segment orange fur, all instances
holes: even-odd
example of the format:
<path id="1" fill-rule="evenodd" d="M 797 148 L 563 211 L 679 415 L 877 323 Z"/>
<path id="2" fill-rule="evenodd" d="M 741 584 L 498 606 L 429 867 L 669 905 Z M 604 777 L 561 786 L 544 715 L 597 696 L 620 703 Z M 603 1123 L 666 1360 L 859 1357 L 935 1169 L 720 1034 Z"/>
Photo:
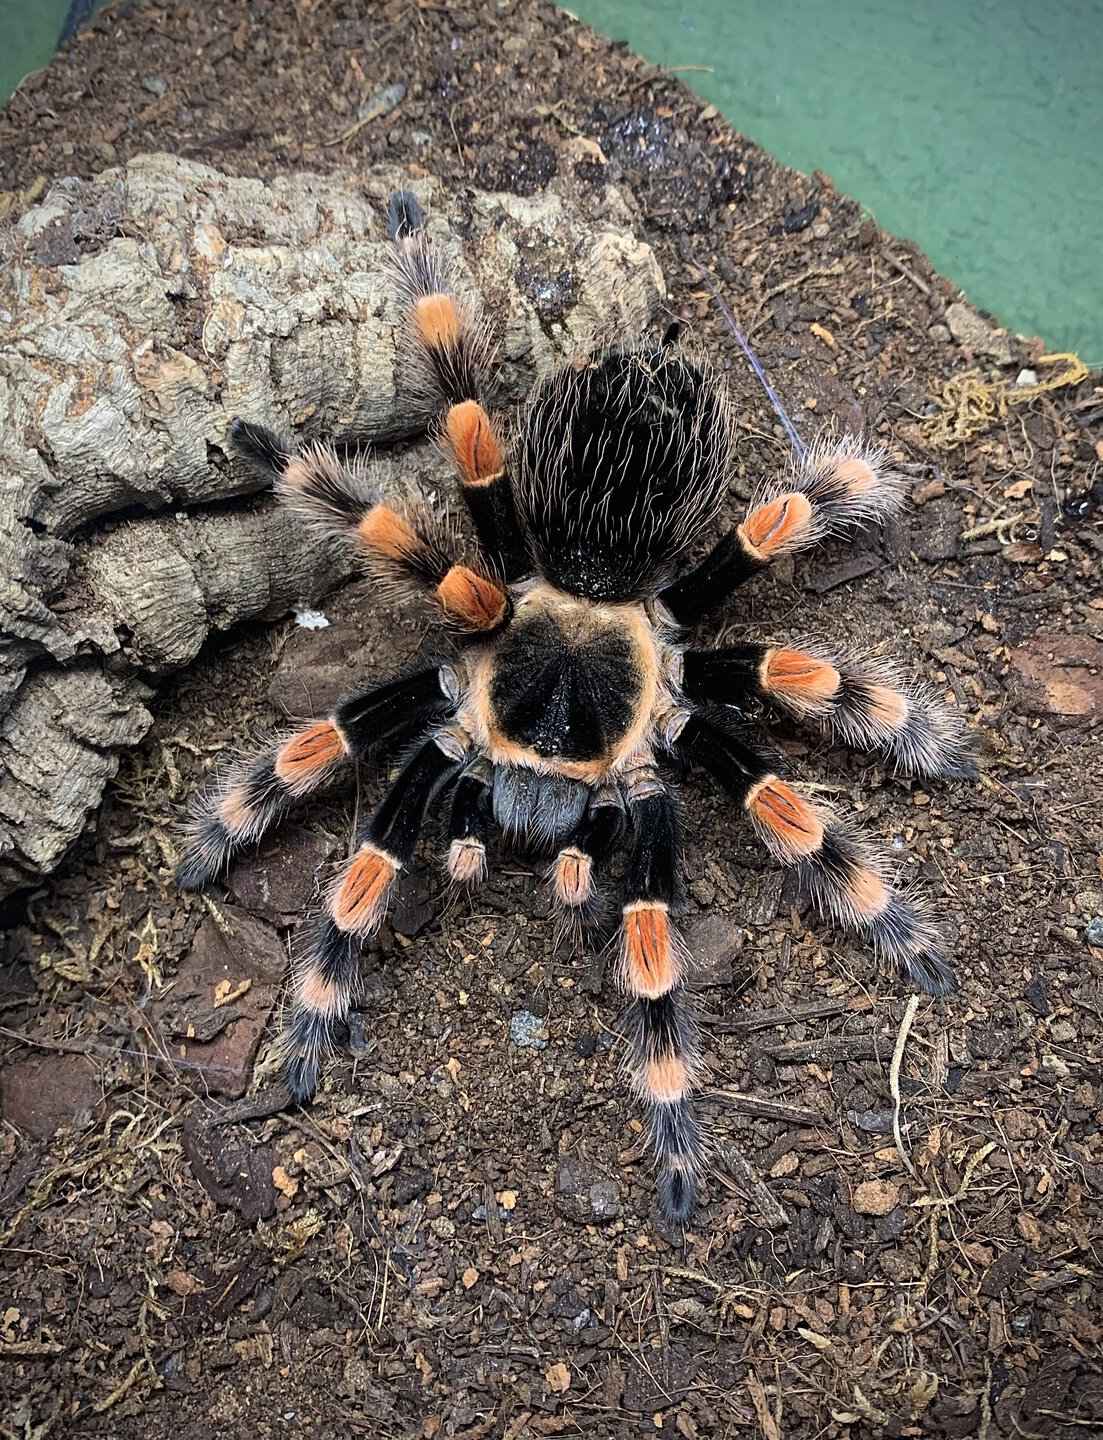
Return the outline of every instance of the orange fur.
<path id="1" fill-rule="evenodd" d="M 867 692 L 868 709 L 871 716 L 878 723 L 893 729 L 900 729 L 905 723 L 908 716 L 908 703 L 906 697 L 899 691 L 889 686 L 875 685 L 869 688 Z"/>
<path id="2" fill-rule="evenodd" d="M 343 737 L 334 723 L 328 720 L 318 722 L 289 739 L 276 754 L 275 771 L 278 778 L 292 791 L 309 784 L 346 755 L 347 747 Z"/>
<path id="3" fill-rule="evenodd" d="M 481 632 L 495 630 L 506 617 L 509 603 L 506 593 L 492 581 L 475 573 L 465 565 L 457 564 L 451 568 L 437 587 L 437 595 L 448 619 L 466 632 Z"/>
<path id="4" fill-rule="evenodd" d="M 482 880 L 486 873 L 486 848 L 482 841 L 475 838 L 454 839 L 450 844 L 447 867 L 451 879 L 459 884 L 472 884 Z"/>
<path id="5" fill-rule="evenodd" d="M 342 931 L 368 935 L 377 928 L 382 919 L 388 892 L 399 867 L 392 858 L 370 846 L 364 846 L 350 861 L 331 906 L 331 912 L 334 923 Z"/>
<path id="6" fill-rule="evenodd" d="M 622 924 L 624 976 L 630 994 L 651 999 L 658 998 L 671 990 L 678 981 L 678 967 L 666 906 L 651 902 L 637 902 L 625 907 Z"/>
<path id="7" fill-rule="evenodd" d="M 825 826 L 815 811 L 793 788 L 772 776 L 750 792 L 746 802 L 748 810 L 769 832 L 776 845 L 777 852 L 788 859 L 795 859 L 813 854 L 822 846 Z"/>
<path id="8" fill-rule="evenodd" d="M 502 474 L 503 466 L 500 448 L 489 417 L 481 405 L 472 400 L 466 400 L 449 408 L 444 424 L 445 442 L 465 486 L 489 485 Z"/>
<path id="9" fill-rule="evenodd" d="M 839 687 L 841 677 L 837 669 L 828 663 L 798 651 L 781 649 L 768 652 L 763 678 L 765 689 L 779 696 L 803 704 L 828 702 L 834 697 Z"/>
<path id="10" fill-rule="evenodd" d="M 854 872 L 845 885 L 842 892 L 847 903 L 858 916 L 870 919 L 881 913 L 888 903 L 890 896 L 888 888 L 878 875 L 870 869 L 862 869 Z"/>
<path id="11" fill-rule="evenodd" d="M 800 542 L 802 532 L 808 529 L 812 515 L 812 505 L 802 493 L 793 491 L 785 493 L 754 508 L 738 528 L 738 533 L 754 555 L 766 559 L 787 545 Z"/>
<path id="12" fill-rule="evenodd" d="M 690 1088 L 690 1074 L 685 1061 L 681 1056 L 671 1055 L 647 1062 L 643 1078 L 648 1097 L 660 1103 L 669 1103 L 681 1100 Z"/>
<path id="13" fill-rule="evenodd" d="M 455 346 L 460 332 L 460 324 L 454 303 L 448 295 L 438 293 L 417 299 L 415 312 L 417 328 L 425 344 L 432 348 L 445 349 Z"/>
<path id="14" fill-rule="evenodd" d="M 256 821 L 256 813 L 250 801 L 248 787 L 240 784 L 233 786 L 227 791 L 218 807 L 218 816 L 229 832 L 235 835 L 248 835 Z"/>
<path id="15" fill-rule="evenodd" d="M 305 491 L 311 488 L 318 470 L 317 458 L 309 452 L 305 455 L 299 454 L 292 456 L 280 478 L 282 483 L 296 491 Z"/>
<path id="16" fill-rule="evenodd" d="M 576 848 L 562 850 L 557 858 L 555 873 L 555 888 L 558 899 L 563 905 L 573 908 L 585 905 L 593 897 L 592 868 L 592 858 Z"/>
<path id="17" fill-rule="evenodd" d="M 358 534 L 361 542 L 367 549 L 387 558 L 399 560 L 407 558 L 416 553 L 423 543 L 407 520 L 387 505 L 379 504 L 374 506 L 365 514 L 358 527 Z"/>
<path id="18" fill-rule="evenodd" d="M 338 988 L 334 983 L 324 980 L 318 972 L 312 969 L 306 969 L 298 978 L 295 986 L 298 1003 L 307 1009 L 320 1014 L 333 1014 L 338 1007 L 340 999 Z"/>
<path id="19" fill-rule="evenodd" d="M 840 458 L 833 468 L 834 472 L 833 478 L 851 495 L 858 495 L 875 488 L 878 483 L 878 477 L 866 460 L 854 456 Z"/>

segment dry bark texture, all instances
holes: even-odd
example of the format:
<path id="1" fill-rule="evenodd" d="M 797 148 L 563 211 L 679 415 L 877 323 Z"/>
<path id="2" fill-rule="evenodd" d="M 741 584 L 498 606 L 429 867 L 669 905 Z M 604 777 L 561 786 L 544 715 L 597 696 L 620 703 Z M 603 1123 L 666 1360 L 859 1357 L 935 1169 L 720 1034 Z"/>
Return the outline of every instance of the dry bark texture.
<path id="1" fill-rule="evenodd" d="M 88 181 L 64 180 L 5 237 L 0 297 L 0 895 L 49 874 L 93 811 L 124 747 L 139 741 L 152 721 L 144 705 L 157 679 L 195 657 L 209 634 L 316 597 L 349 570 L 348 557 L 311 537 L 258 491 L 257 478 L 223 449 L 227 425 L 236 414 L 258 419 L 296 437 L 393 443 L 423 433 L 429 416 L 401 363 L 403 311 L 388 272 L 384 212 L 389 191 L 409 181 L 395 169 L 348 177 L 301 174 L 267 181 L 229 177 L 198 163 L 151 154 Z M 630 203 L 611 185 L 581 205 L 569 169 L 539 198 L 477 192 L 444 200 L 431 180 L 413 182 L 440 248 L 491 315 L 510 317 L 500 338 L 501 378 L 507 396 L 520 396 L 558 357 L 643 331 L 663 291 L 662 275 L 650 249 L 633 235 Z M 430 446 L 382 453 L 379 488 L 390 493 L 440 484 L 440 464 Z"/>

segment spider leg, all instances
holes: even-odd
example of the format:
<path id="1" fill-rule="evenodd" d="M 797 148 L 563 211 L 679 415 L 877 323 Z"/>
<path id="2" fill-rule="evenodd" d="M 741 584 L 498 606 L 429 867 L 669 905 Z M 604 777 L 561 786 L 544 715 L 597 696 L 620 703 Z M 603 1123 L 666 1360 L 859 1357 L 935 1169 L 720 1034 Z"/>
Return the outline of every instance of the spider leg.
<path id="1" fill-rule="evenodd" d="M 414 195 L 401 190 L 391 197 L 389 228 L 394 241 L 397 273 L 410 309 L 412 334 L 421 371 L 435 400 L 444 408 L 439 437 L 457 472 L 462 491 L 483 551 L 507 583 L 532 571 L 532 561 L 519 521 L 499 431 L 483 403 L 490 388 L 491 345 L 470 304 L 460 295 L 422 228 L 423 217 Z"/>
<path id="2" fill-rule="evenodd" d="M 659 1197 L 663 1212 L 673 1220 L 686 1220 L 693 1208 L 704 1156 L 704 1142 L 689 1099 L 700 1068 L 693 1021 L 680 1002 L 685 956 L 669 915 L 680 890 L 680 850 L 676 812 L 672 797 L 653 771 L 643 785 L 634 782 L 628 789 L 628 808 L 635 832 L 629 867 L 624 880 L 620 940 L 622 985 L 631 998 L 626 1027 L 628 1048 L 627 1067 L 633 1089 L 648 1108 L 651 1147 L 660 1164 Z"/>
<path id="3" fill-rule="evenodd" d="M 920 989 L 933 995 L 945 995 L 957 987 L 953 972 L 942 952 L 940 938 L 927 912 L 912 899 L 896 890 L 886 881 L 883 862 L 855 831 L 826 807 L 811 802 L 778 776 L 779 763 L 751 746 L 724 712 L 696 711 L 689 715 L 675 743 L 676 751 L 709 771 L 741 803 L 759 839 L 777 860 L 794 867 L 821 913 L 866 936 L 878 957 L 892 962 Z"/>
<path id="4" fill-rule="evenodd" d="M 221 872 L 238 849 L 255 842 L 299 800 L 323 785 L 346 762 L 367 757 L 391 735 L 407 725 L 452 712 L 459 696 L 460 680 L 454 667 L 441 664 L 403 675 L 343 699 L 328 719 L 318 721 L 277 743 L 257 757 L 229 769 L 222 783 L 201 799 L 190 824 L 188 841 L 177 870 L 177 881 L 184 889 L 200 888 Z"/>
<path id="5" fill-rule="evenodd" d="M 960 779 L 973 778 L 977 772 L 969 735 L 959 715 L 922 687 L 904 684 L 890 667 L 879 662 L 857 662 L 762 644 L 747 644 L 715 650 L 686 650 L 683 655 L 683 691 L 691 701 L 744 707 L 752 697 L 768 701 L 802 721 L 811 719 L 848 745 L 885 754 L 902 773 Z"/>
<path id="6" fill-rule="evenodd" d="M 458 885 L 474 885 L 485 879 L 487 868 L 486 852 L 491 828 L 493 768 L 485 758 L 479 757 L 467 767 L 455 785 L 447 826 L 448 851 L 446 865 L 450 878 Z"/>
<path id="7" fill-rule="evenodd" d="M 834 443 L 823 441 L 812 446 L 796 461 L 793 475 L 776 482 L 755 503 L 741 524 L 723 536 L 700 564 L 662 591 L 659 597 L 680 625 L 691 625 L 779 555 L 804 549 L 852 524 L 863 524 L 882 519 L 901 508 L 903 497 L 900 478 L 888 467 L 882 453 L 849 436 Z"/>
<path id="8" fill-rule="evenodd" d="M 484 635 L 501 627 L 510 617 L 510 601 L 500 582 L 455 559 L 455 538 L 442 517 L 418 506 L 402 510 L 378 500 L 359 461 L 346 464 L 332 447 L 317 443 L 298 451 L 271 430 L 236 418 L 229 427 L 229 441 L 253 466 L 273 480 L 285 503 L 327 532 L 354 539 L 363 552 L 373 576 L 402 594 L 422 595 L 439 605 L 446 622 L 459 633 Z"/>
<path id="9" fill-rule="evenodd" d="M 621 840 L 625 826 L 624 803 L 616 786 L 606 785 L 592 792 L 585 812 L 568 845 L 559 850 L 551 875 L 555 901 L 564 913 L 583 919 L 592 912 L 596 897 L 594 878 L 595 871 L 613 852 Z"/>
<path id="10" fill-rule="evenodd" d="M 321 1063 L 331 1047 L 334 1028 L 348 1016 L 357 977 L 361 942 L 376 932 L 382 922 L 398 872 L 411 867 L 420 830 L 432 798 L 461 770 L 467 755 L 468 737 L 454 727 L 436 732 L 413 752 L 370 819 L 357 831 L 357 849 L 338 876 L 328 898 L 325 915 L 314 928 L 293 967 L 291 1010 L 284 1029 L 287 1083 L 297 1100 L 309 1099 L 316 1090 Z"/>

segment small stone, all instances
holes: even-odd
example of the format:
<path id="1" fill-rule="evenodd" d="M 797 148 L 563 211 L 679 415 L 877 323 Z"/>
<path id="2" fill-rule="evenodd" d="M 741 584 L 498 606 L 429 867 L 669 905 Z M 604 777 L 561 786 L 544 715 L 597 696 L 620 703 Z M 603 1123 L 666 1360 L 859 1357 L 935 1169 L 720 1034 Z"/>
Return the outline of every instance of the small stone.
<path id="1" fill-rule="evenodd" d="M 512 1041 L 521 1048 L 540 1050 L 546 1048 L 547 1040 L 544 1020 L 528 1011 L 520 1011 L 513 1015 L 510 1022 L 510 1036 Z"/>
<path id="2" fill-rule="evenodd" d="M 947 343 L 952 339 L 950 329 L 946 325 L 939 323 L 935 323 L 928 327 L 927 333 L 929 338 L 933 343 L 940 344 Z"/>
<path id="3" fill-rule="evenodd" d="M 1089 946 L 1103 948 L 1103 916 L 1096 916 L 1091 919 L 1085 928 L 1085 940 Z"/>
<path id="4" fill-rule="evenodd" d="M 878 1134 L 893 1134 L 893 1112 L 889 1111 L 876 1112 L 868 1111 L 857 1112 L 850 1109 L 847 1113 L 847 1121 L 854 1127 L 867 1133 Z"/>
<path id="5" fill-rule="evenodd" d="M 590 1186 L 589 1195 L 590 1206 L 595 1216 L 605 1219 L 615 1219 L 621 1214 L 620 1187 L 614 1180 L 602 1179 Z"/>
<path id="6" fill-rule="evenodd" d="M 545 1380 L 551 1393 L 562 1394 L 569 1390 L 572 1378 L 570 1369 L 561 1361 L 548 1368 L 545 1372 Z"/>
<path id="7" fill-rule="evenodd" d="M 784 879 L 780 872 L 769 871 L 761 879 L 757 893 L 747 899 L 744 905 L 744 914 L 748 924 L 757 928 L 765 926 L 774 920 L 778 913 L 781 902 Z"/>
<path id="8" fill-rule="evenodd" d="M 328 628 L 330 622 L 324 613 L 310 608 L 303 608 L 295 611 L 294 616 L 297 626 L 304 629 L 315 630 Z"/>
<path id="9" fill-rule="evenodd" d="M 286 949 L 272 928 L 233 906 L 223 905 L 220 912 L 225 932 L 213 916 L 206 916 L 177 972 L 174 988 L 149 1007 L 160 1031 L 171 1043 L 172 1052 L 207 1091 L 234 1098 L 244 1095 L 252 1073 L 253 1059 L 277 1000 L 286 972 Z M 215 1006 L 216 993 L 223 984 L 230 987 L 223 993 L 234 996 L 233 1003 Z M 271 1168 L 265 1178 L 270 1186 Z"/>
<path id="10" fill-rule="evenodd" d="M 988 1268 L 980 1283 L 979 1294 L 987 1298 L 995 1299 L 1005 1294 L 1023 1267 L 1023 1252 L 1019 1250 L 1008 1250 L 998 1257 Z"/>
<path id="11" fill-rule="evenodd" d="M 714 913 L 692 917 L 683 927 L 684 938 L 692 958 L 692 976 L 694 983 L 707 987 L 730 985 L 733 977 L 733 961 L 740 954 L 744 941 L 743 932 L 722 916 Z"/>
<path id="12" fill-rule="evenodd" d="M 1008 335 L 984 319 L 970 306 L 962 301 L 946 307 L 945 320 L 954 339 L 961 345 L 971 350 L 978 355 L 991 357 L 1001 364 L 1010 364 L 1012 359 L 1010 343 Z"/>
<path id="13" fill-rule="evenodd" d="M 1027 639 L 1011 653 L 1012 687 L 1020 704 L 1032 714 L 1058 717 L 1073 720 L 1091 717 L 1103 711 L 1103 644 L 1087 635 L 1037 635 Z"/>
<path id="14" fill-rule="evenodd" d="M 58 1054 L 35 1057 L 6 1064 L 0 1075 L 0 1090 L 5 1121 L 18 1130 L 40 1139 L 48 1139 L 60 1125 L 69 1124 L 79 1129 L 87 1128 L 100 1104 L 102 1093 L 95 1067 L 87 1057 L 74 1054 Z"/>
<path id="15" fill-rule="evenodd" d="M 231 875 L 231 884 L 235 898 L 251 913 L 276 925 L 285 926 L 311 906 L 319 894 L 328 863 L 337 852 L 337 846 L 332 838 L 293 824 L 286 824 L 264 839 L 258 853 L 246 853 L 235 863 Z"/>
<path id="16" fill-rule="evenodd" d="M 708 908 L 716 897 L 716 887 L 709 881 L 703 878 L 698 878 L 691 882 L 689 886 L 690 895 L 704 908 Z"/>
<path id="17" fill-rule="evenodd" d="M 1038 1016 L 1045 1016 L 1051 1013 L 1052 1008 L 1045 985 L 1041 977 L 1035 976 L 1027 984 L 1024 989 L 1024 997 Z M 1101 928 L 1101 943 L 1103 943 L 1103 928 Z"/>
<path id="18" fill-rule="evenodd" d="M 921 506 L 931 500 L 939 498 L 947 493 L 947 487 L 944 481 L 934 476 L 922 484 L 913 488 L 911 492 L 911 501 L 914 506 Z"/>
<path id="19" fill-rule="evenodd" d="M 148 76 L 142 77 L 140 83 L 143 89 L 158 98 L 162 97 L 167 91 L 167 83 L 163 76 Z"/>
<path id="20" fill-rule="evenodd" d="M 874 1180 L 865 1182 L 858 1186 L 854 1194 L 853 1207 L 855 1213 L 874 1216 L 885 1216 L 899 1204 L 900 1186 L 897 1181 Z"/>

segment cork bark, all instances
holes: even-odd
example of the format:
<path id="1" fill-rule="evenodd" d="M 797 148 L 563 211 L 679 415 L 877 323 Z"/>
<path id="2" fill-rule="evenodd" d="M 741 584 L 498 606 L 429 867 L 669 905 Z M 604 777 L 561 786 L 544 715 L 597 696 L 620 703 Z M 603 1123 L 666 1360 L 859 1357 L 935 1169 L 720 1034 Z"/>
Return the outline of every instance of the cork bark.
<path id="1" fill-rule="evenodd" d="M 403 364 L 403 314 L 389 271 L 384 219 L 387 195 L 399 184 L 414 189 L 426 209 L 431 233 L 497 329 L 504 392 L 516 401 L 558 360 L 608 340 L 629 341 L 645 331 L 664 290 L 651 250 L 634 234 L 631 205 L 615 187 L 579 189 L 570 170 L 536 199 L 476 192 L 445 196 L 431 179 L 412 181 L 397 172 L 243 180 L 171 156 L 151 155 L 87 181 L 63 181 L 0 238 L 0 896 L 32 883 L 53 870 L 91 817 L 123 751 L 141 740 L 152 720 L 146 705 L 161 678 L 194 660 L 209 634 L 316 599 L 350 572 L 349 554 L 311 536 L 259 489 L 256 476 L 227 453 L 228 421 L 240 414 L 295 438 L 378 445 L 378 482 L 383 493 L 449 492 L 439 456 L 424 436 L 428 417 Z"/>

